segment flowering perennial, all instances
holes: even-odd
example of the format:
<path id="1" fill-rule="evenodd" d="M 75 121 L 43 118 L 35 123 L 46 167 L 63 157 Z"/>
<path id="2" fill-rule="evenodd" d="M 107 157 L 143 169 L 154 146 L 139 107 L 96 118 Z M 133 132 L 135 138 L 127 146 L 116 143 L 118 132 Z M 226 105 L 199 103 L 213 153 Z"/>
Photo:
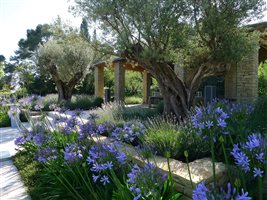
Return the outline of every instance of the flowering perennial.
<path id="1" fill-rule="evenodd" d="M 126 176 L 128 176 L 128 180 L 127 181 L 130 187 L 130 190 L 135 196 L 134 200 L 137 200 L 143 197 L 154 199 L 158 199 L 160 194 L 159 193 L 161 190 L 163 186 L 164 181 L 166 180 L 166 174 L 162 174 L 160 170 L 156 168 L 156 167 L 153 163 L 149 163 L 144 165 L 144 168 L 140 168 L 138 165 L 134 165 L 131 172 Z"/>
<path id="2" fill-rule="evenodd" d="M 262 177 L 262 176 L 264 172 L 264 168 L 267 163 L 267 156 L 266 158 L 267 150 L 267 142 L 266 138 L 263 138 L 261 134 L 252 134 L 247 137 L 247 141 L 243 143 L 239 144 L 235 144 L 233 149 L 231 153 L 235 160 L 236 165 L 242 169 L 245 173 L 252 171 L 253 171 L 254 175 L 254 177 Z"/>
<path id="3" fill-rule="evenodd" d="M 211 190 L 205 185 L 205 182 L 202 182 L 198 184 L 193 192 L 193 196 L 192 197 L 193 200 L 211 200 L 215 199 L 220 200 L 251 200 L 252 198 L 248 196 L 248 192 L 244 192 L 244 191 L 245 190 L 241 189 L 241 193 L 238 192 L 236 188 L 232 188 L 231 184 L 229 183 L 227 184 L 227 188 L 226 192 L 223 188 L 220 188 L 220 191 L 215 191 L 215 189 Z"/>
<path id="4" fill-rule="evenodd" d="M 114 140 L 127 142 L 129 143 L 133 143 L 137 141 L 143 135 L 145 131 L 144 126 L 142 123 L 138 122 L 129 122 L 124 124 L 123 128 L 118 127 L 114 129 L 114 130 L 112 133 L 112 137 Z"/>
<path id="5" fill-rule="evenodd" d="M 114 144 L 110 144 L 98 142 L 99 143 L 97 143 L 91 147 L 88 153 L 87 162 L 89 164 L 90 170 L 93 174 L 92 178 L 93 178 L 94 183 L 98 181 L 104 185 L 105 185 L 110 182 L 108 175 L 110 169 L 115 171 L 117 170 L 126 163 L 126 156 L 125 154 L 120 152 L 116 149 Z"/>

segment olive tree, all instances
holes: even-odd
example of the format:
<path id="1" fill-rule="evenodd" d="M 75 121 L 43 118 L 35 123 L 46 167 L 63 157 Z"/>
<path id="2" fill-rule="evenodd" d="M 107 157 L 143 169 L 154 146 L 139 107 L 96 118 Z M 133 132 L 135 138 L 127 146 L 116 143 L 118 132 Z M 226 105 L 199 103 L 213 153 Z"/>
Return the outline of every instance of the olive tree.
<path id="1" fill-rule="evenodd" d="M 171 112 L 179 116 L 184 117 L 188 114 L 196 93 L 199 88 L 202 81 L 209 76 L 224 75 L 233 63 L 239 62 L 244 56 L 248 55 L 257 44 L 256 38 L 254 34 L 249 34 L 244 26 L 245 22 L 259 15 L 263 8 L 264 4 L 264 0 L 163 0 L 92 0 L 75 0 L 76 4 L 73 10 L 82 14 L 92 21 L 99 25 L 105 35 L 105 40 L 114 48 L 114 52 L 120 52 L 119 56 L 123 56 L 141 65 L 153 75 L 158 82 L 162 94 L 164 99 L 164 108 L 167 113 Z M 186 71 L 186 78 L 182 79 L 176 74 L 174 68 L 176 63 Z"/>
<path id="2" fill-rule="evenodd" d="M 54 37 L 50 40 L 44 44 L 39 47 L 37 55 L 38 64 L 44 70 L 48 72 L 52 77 L 54 82 L 55 82 L 58 93 L 58 101 L 67 100 L 67 101 L 71 100 L 72 92 L 74 88 L 89 72 L 91 68 L 94 57 L 94 53 L 90 48 L 87 41 L 84 39 L 77 33 L 71 31 L 60 36 Z"/>

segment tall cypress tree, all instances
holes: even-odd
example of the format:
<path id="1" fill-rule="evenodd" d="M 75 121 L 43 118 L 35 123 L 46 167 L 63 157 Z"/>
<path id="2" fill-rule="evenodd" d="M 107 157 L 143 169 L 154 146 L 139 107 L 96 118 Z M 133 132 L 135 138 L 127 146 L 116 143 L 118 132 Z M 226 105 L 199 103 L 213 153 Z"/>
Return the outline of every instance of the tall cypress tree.
<path id="1" fill-rule="evenodd" d="M 83 37 L 88 41 L 90 41 L 90 34 L 89 33 L 87 20 L 84 18 L 83 17 L 82 22 L 80 26 L 80 33 L 82 37 Z"/>

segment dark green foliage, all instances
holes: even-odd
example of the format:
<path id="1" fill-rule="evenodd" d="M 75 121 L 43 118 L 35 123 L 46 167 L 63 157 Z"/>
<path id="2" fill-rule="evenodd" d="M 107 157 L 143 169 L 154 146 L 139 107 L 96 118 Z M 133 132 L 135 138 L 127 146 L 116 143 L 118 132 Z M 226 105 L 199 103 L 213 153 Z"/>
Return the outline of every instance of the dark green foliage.
<path id="1" fill-rule="evenodd" d="M 248 122 L 249 129 L 255 131 L 259 131 L 263 133 L 267 133 L 267 97 L 265 96 L 261 96 L 263 97 L 259 97 L 259 98 L 256 102 L 255 106 L 255 110 L 253 111 L 249 117 L 247 122 Z"/>
<path id="2" fill-rule="evenodd" d="M 101 107 L 101 106 L 104 102 L 103 98 L 101 97 L 96 97 L 93 102 L 93 106 L 96 107 Z"/>
<path id="3" fill-rule="evenodd" d="M 16 167 L 20 172 L 21 177 L 24 183 L 28 190 L 29 194 L 33 200 L 36 199 L 40 199 L 41 189 L 41 188 L 37 187 L 40 185 L 41 181 L 40 176 L 43 169 L 41 165 L 36 161 L 33 159 L 32 155 L 28 154 L 29 153 L 25 151 L 21 151 L 12 158 L 14 163 Z"/>
<path id="4" fill-rule="evenodd" d="M 164 110 L 164 101 L 160 101 L 159 104 L 156 105 L 156 112 L 160 114 L 163 114 Z"/>
<path id="5" fill-rule="evenodd" d="M 88 24 L 86 19 L 84 18 L 83 17 L 82 22 L 80 26 L 80 32 L 81 36 L 87 40 L 88 41 L 90 41 L 90 37 L 88 29 Z"/>
<path id="6" fill-rule="evenodd" d="M 98 107 L 101 107 L 101 105 L 103 102 L 103 98 L 99 97 L 95 97 L 84 95 L 78 95 L 70 102 L 66 102 L 62 104 L 67 108 L 71 110 L 78 109 L 87 110 Z"/>
<path id="7" fill-rule="evenodd" d="M 0 127 L 10 127 L 11 124 L 10 119 L 7 113 L 8 112 L 2 111 L 0 108 Z"/>
<path id="8" fill-rule="evenodd" d="M 89 74 L 88 74 L 80 84 L 75 87 L 74 92 L 76 94 L 81 94 L 94 95 L 94 77 L 93 72 Z"/>
<path id="9" fill-rule="evenodd" d="M 28 59 L 32 56 L 34 52 L 38 47 L 39 44 L 42 44 L 47 41 L 51 37 L 52 33 L 50 29 L 50 25 L 46 24 L 40 25 L 42 24 L 38 24 L 35 30 L 33 29 L 28 29 L 27 32 L 27 38 L 25 39 L 21 39 L 18 43 L 19 49 L 15 52 L 16 54 L 16 56 L 12 58 L 12 60 L 19 61 L 24 59 Z"/>
<path id="10" fill-rule="evenodd" d="M 19 118 L 21 122 L 28 122 L 28 120 L 24 112 L 22 112 L 19 114 Z"/>
<path id="11" fill-rule="evenodd" d="M 5 61 L 5 57 L 4 56 L 0 54 L 0 62 L 4 62 Z"/>
<path id="12" fill-rule="evenodd" d="M 258 92 L 259 96 L 267 96 L 267 64 L 266 62 L 259 64 L 258 73 Z"/>

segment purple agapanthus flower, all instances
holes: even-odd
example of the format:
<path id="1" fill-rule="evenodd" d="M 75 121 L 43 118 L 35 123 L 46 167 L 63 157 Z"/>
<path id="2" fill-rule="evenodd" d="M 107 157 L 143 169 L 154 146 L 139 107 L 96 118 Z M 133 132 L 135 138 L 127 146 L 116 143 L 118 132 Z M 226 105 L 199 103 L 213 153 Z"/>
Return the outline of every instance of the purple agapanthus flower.
<path id="1" fill-rule="evenodd" d="M 233 149 L 231 153 L 235 160 L 236 165 L 242 169 L 245 172 L 253 171 L 254 175 L 254 177 L 260 177 L 263 175 L 266 162 L 267 158 L 266 157 L 266 151 L 267 143 L 266 139 L 261 136 L 261 134 L 257 133 L 259 134 L 252 134 L 247 137 L 247 141 L 243 143 L 239 144 L 235 144 Z"/>
<path id="2" fill-rule="evenodd" d="M 25 137 L 24 136 L 20 136 L 16 138 L 14 142 L 16 144 L 14 145 L 21 146 L 26 143 Z"/>
<path id="3" fill-rule="evenodd" d="M 255 177 L 262 177 L 262 176 L 264 172 L 264 171 L 255 167 L 254 168 L 254 172 L 253 170 L 254 176 Z"/>
<path id="4" fill-rule="evenodd" d="M 82 159 L 83 157 L 82 153 L 80 149 L 80 148 L 77 143 L 69 143 L 71 144 L 67 144 L 67 145 L 64 152 L 64 159 L 66 162 L 71 164 L 76 162 Z"/>
<path id="5" fill-rule="evenodd" d="M 195 200 L 211 200 L 215 199 L 222 200 L 251 200 L 252 198 L 248 196 L 248 192 L 244 192 L 243 188 L 241 191 L 241 194 L 238 194 L 236 188 L 232 188 L 231 184 L 229 183 L 227 184 L 227 188 L 226 192 L 223 188 L 220 188 L 220 190 L 213 189 L 209 189 L 205 184 L 205 182 L 202 182 L 198 184 L 193 192 L 192 199 Z"/>
<path id="6" fill-rule="evenodd" d="M 110 144 L 98 142 L 92 146 L 89 150 L 88 152 L 88 156 L 86 160 L 90 168 L 90 171 L 93 173 L 92 177 L 94 182 L 101 181 L 99 182 L 105 185 L 109 183 L 109 179 L 106 178 L 111 169 L 115 171 L 118 170 L 122 167 L 123 167 L 126 162 L 126 154 L 122 153 L 116 149 L 114 144 Z"/>
<path id="7" fill-rule="evenodd" d="M 163 186 L 163 182 L 166 180 L 166 176 L 159 171 L 156 166 L 152 163 L 147 163 L 149 164 L 145 164 L 143 168 L 141 168 L 137 165 L 134 165 L 131 171 L 127 176 L 128 177 L 127 182 L 129 184 L 129 188 L 132 193 L 133 193 L 135 197 L 134 198 L 139 200 L 142 196 L 147 197 L 159 197 L 161 191 Z"/>

